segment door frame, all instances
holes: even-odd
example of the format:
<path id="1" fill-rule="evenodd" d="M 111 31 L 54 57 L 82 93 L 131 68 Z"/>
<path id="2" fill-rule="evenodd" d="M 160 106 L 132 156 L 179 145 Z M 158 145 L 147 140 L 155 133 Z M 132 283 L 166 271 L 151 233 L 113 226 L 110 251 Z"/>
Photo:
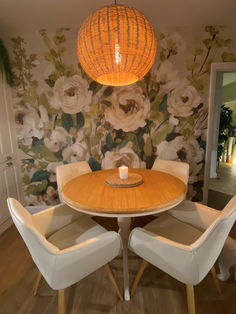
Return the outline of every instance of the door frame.
<path id="1" fill-rule="evenodd" d="M 208 110 L 208 127 L 206 147 L 205 169 L 204 174 L 203 199 L 203 203 L 206 204 L 208 203 L 208 193 L 210 172 L 211 164 L 211 160 L 213 152 L 213 148 L 217 146 L 218 142 L 219 126 L 220 117 L 221 101 L 217 101 L 217 99 L 221 99 L 222 87 L 223 74 L 226 72 L 236 72 L 236 62 L 226 62 L 222 63 L 212 63 L 211 66 L 210 80 L 209 89 L 209 94 L 208 103 L 209 101 Z M 219 83 L 221 84 L 221 88 L 219 90 Z"/>

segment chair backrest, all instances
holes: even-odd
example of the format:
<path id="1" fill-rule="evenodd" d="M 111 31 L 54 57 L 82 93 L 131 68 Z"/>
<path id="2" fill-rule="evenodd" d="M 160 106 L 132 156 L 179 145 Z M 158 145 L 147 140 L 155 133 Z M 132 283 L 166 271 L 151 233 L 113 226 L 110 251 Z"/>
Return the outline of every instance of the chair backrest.
<path id="1" fill-rule="evenodd" d="M 184 162 L 174 161 L 168 160 L 156 159 L 152 167 L 153 170 L 156 170 L 168 173 L 173 175 L 177 177 L 181 180 L 187 185 L 189 176 L 189 164 Z"/>
<path id="2" fill-rule="evenodd" d="M 198 265 L 198 269 L 199 277 L 200 278 L 199 282 L 203 279 L 212 267 L 217 259 L 222 249 L 228 235 L 236 219 L 236 196 L 234 196 L 222 211 L 218 217 L 208 228 L 202 235 L 192 246 L 194 251 L 194 255 L 196 260 L 196 265 Z"/>
<path id="3" fill-rule="evenodd" d="M 63 165 L 57 167 L 56 169 L 56 173 L 58 188 L 61 190 L 66 183 L 72 179 L 83 174 L 91 172 L 91 169 L 87 161 L 78 161 L 80 162 L 76 162 Z"/>
<path id="4" fill-rule="evenodd" d="M 38 231 L 34 226 L 32 217 L 30 213 L 16 200 L 12 198 L 8 198 L 7 201 L 9 210 L 12 218 L 15 225 L 22 237 L 35 263 L 43 275 L 45 279 L 50 278 L 51 274 L 51 269 L 53 268 L 54 258 L 59 250 L 59 249 L 46 240 Z"/>

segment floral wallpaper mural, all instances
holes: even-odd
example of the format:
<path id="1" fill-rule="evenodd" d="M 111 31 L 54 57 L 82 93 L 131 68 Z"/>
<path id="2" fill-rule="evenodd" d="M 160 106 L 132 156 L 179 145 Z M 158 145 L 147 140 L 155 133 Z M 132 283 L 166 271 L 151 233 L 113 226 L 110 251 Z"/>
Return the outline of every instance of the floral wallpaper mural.
<path id="1" fill-rule="evenodd" d="M 66 39 L 72 31 L 66 28 L 57 29 L 55 34 L 48 34 L 47 30 L 39 30 L 42 50 L 28 49 L 28 44 L 25 39 L 18 37 L 12 39 L 12 64 L 16 83 L 14 102 L 15 117 L 21 161 L 21 169 L 25 198 L 27 205 L 35 205 L 40 203 L 53 204 L 58 202 L 57 188 L 55 171 L 58 165 L 82 160 L 87 160 L 92 170 L 111 168 L 124 164 L 130 167 L 151 168 L 155 158 L 184 161 L 190 163 L 190 173 L 188 197 L 201 200 L 204 168 L 204 155 L 207 121 L 207 95 L 210 65 L 214 61 L 236 61 L 236 56 L 232 51 L 232 40 L 225 35 L 225 29 L 209 26 L 197 32 L 201 39 L 190 45 L 189 37 L 176 30 L 159 33 L 157 62 L 145 78 L 133 85 L 122 87 L 113 87 L 103 86 L 91 80 L 84 72 L 77 62 L 76 55 L 73 59 L 69 57 L 70 51 L 75 49 L 74 44 Z"/>

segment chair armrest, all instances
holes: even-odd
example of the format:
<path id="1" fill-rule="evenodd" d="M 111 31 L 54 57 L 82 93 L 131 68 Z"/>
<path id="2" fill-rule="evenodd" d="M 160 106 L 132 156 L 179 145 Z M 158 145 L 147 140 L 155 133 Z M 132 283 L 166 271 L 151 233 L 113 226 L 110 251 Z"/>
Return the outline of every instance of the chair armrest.
<path id="1" fill-rule="evenodd" d="M 193 202 L 186 200 L 184 200 L 184 201 L 172 209 L 168 211 L 168 213 L 181 221 L 191 224 L 201 230 L 205 230 L 218 218 L 221 213 L 220 211 L 214 209 L 199 203 Z"/>
<path id="2" fill-rule="evenodd" d="M 190 246 L 181 244 L 177 242 L 170 240 L 152 233 L 144 229 L 140 228 L 136 228 L 131 231 L 129 242 L 129 246 L 131 250 L 144 259 L 158 268 L 169 274 L 178 280 L 186 284 L 194 284 L 199 281 L 198 267 L 196 264 L 194 253 L 194 250 L 190 244 Z"/>
<path id="3" fill-rule="evenodd" d="M 31 216 L 33 224 L 38 231 L 45 237 L 47 237 L 54 232 L 58 230 L 64 226 L 69 224 L 79 218 L 83 214 L 73 209 L 67 205 L 65 204 L 60 204 L 55 206 L 54 206 L 37 213 Z"/>
<path id="4" fill-rule="evenodd" d="M 55 289 L 62 289 L 69 286 L 78 281 L 109 262 L 113 259 L 119 254 L 121 246 L 121 240 L 119 234 L 113 231 L 105 232 L 102 234 L 76 245 L 74 245 L 66 249 L 57 252 L 57 258 L 52 270 L 53 275 L 50 283 L 51 287 Z M 63 272 L 60 270 L 63 269 Z"/>
<path id="5" fill-rule="evenodd" d="M 106 246 L 114 242 L 120 243 L 119 244 L 119 249 L 117 252 L 118 255 L 121 249 L 122 245 L 122 244 L 120 236 L 117 232 L 113 231 L 107 231 L 95 237 L 91 238 L 87 240 L 62 250 L 60 250 L 59 254 L 65 254 L 78 251 L 83 255 L 85 253 L 82 253 L 83 250 L 87 252 L 91 251 L 92 253 L 96 249 L 98 250 L 105 246 Z"/>

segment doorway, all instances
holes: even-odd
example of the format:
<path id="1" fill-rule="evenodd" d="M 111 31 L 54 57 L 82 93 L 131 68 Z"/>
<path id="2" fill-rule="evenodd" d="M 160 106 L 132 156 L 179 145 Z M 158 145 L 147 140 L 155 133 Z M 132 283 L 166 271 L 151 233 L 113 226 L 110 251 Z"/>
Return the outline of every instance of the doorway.
<path id="1" fill-rule="evenodd" d="M 217 209 L 221 209 L 225 206 L 232 196 L 236 194 L 236 164 L 233 163 L 232 154 L 235 142 L 235 136 L 234 131 L 230 134 L 231 136 L 227 148 L 227 152 L 223 155 L 222 162 L 218 163 L 217 160 L 218 143 L 220 119 L 221 108 L 222 104 L 231 109 L 236 115 L 236 63 L 212 63 L 211 72 L 209 94 L 209 108 L 208 131 L 206 153 L 205 174 L 204 178 L 203 201 L 206 204 Z"/>

